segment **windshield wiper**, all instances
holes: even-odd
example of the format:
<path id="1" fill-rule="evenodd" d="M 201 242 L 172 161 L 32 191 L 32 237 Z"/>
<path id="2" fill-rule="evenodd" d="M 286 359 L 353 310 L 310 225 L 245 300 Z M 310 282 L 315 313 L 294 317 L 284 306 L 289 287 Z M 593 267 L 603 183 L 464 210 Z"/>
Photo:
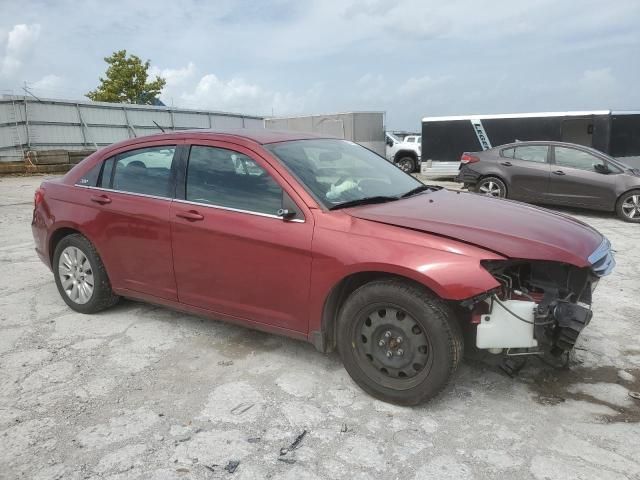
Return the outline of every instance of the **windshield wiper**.
<path id="1" fill-rule="evenodd" d="M 402 195 L 401 196 L 400 198 L 406 198 L 424 191 L 434 189 L 434 187 L 432 186 L 425 185 L 421 185 L 409 191 Z"/>
<path id="2" fill-rule="evenodd" d="M 398 200 L 399 197 L 391 196 L 373 196 L 371 197 L 367 197 L 360 199 L 348 201 L 339 204 L 334 206 L 330 207 L 330 210 L 334 210 L 338 209 L 351 207 L 355 206 L 387 202 L 391 201 Z"/>

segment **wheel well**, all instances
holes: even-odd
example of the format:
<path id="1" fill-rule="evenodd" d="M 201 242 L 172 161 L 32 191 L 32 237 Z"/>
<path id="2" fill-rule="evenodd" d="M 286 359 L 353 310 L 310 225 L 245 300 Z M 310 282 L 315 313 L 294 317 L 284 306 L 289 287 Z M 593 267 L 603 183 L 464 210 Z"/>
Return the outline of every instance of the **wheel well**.
<path id="1" fill-rule="evenodd" d="M 312 342 L 317 349 L 323 352 L 330 352 L 334 350 L 336 345 L 336 331 L 335 327 L 338 314 L 346 299 L 356 290 L 362 286 L 373 281 L 383 279 L 396 279 L 419 286 L 420 288 L 427 289 L 426 286 L 410 278 L 386 272 L 372 271 L 367 272 L 359 272 L 346 277 L 333 287 L 325 302 L 322 314 L 320 338 L 317 338 L 317 334 L 312 336 L 313 338 Z"/>
<path id="2" fill-rule="evenodd" d="M 622 197 L 634 191 L 640 193 L 640 188 L 635 187 L 637 188 L 632 188 L 624 192 L 617 197 L 614 208 L 617 208 Z"/>
<path id="3" fill-rule="evenodd" d="M 64 237 L 74 234 L 80 233 L 79 231 L 72 228 L 64 227 L 55 231 L 51 236 L 49 242 L 49 258 L 52 265 L 53 265 L 53 258 L 56 246 Z"/>
<path id="4" fill-rule="evenodd" d="M 401 158 L 406 156 L 411 157 L 415 162 L 417 159 L 417 155 L 414 151 L 408 150 L 402 150 L 398 152 L 397 152 L 394 158 L 394 162 L 399 160 Z"/>

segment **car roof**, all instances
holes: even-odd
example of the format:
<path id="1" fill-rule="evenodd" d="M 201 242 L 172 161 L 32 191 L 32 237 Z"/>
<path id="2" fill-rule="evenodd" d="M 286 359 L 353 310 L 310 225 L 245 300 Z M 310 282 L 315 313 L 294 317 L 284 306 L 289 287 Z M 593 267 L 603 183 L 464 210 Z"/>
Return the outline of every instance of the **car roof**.
<path id="1" fill-rule="evenodd" d="M 225 137 L 234 137 L 255 142 L 262 145 L 266 144 L 298 140 L 329 138 L 333 139 L 338 138 L 330 135 L 283 130 L 256 129 L 244 128 L 238 128 L 234 129 L 199 129 L 175 131 L 141 137 L 137 137 L 141 140 L 150 141 L 161 140 L 167 138 L 175 139 L 184 138 L 218 139 L 219 140 Z"/>
<path id="2" fill-rule="evenodd" d="M 541 140 L 536 141 L 531 139 L 530 141 L 517 141 L 510 143 L 496 146 L 491 149 L 503 149 L 515 147 L 519 146 L 536 145 L 541 145 L 539 144 L 558 146 L 581 149 L 591 151 L 603 156 L 611 157 L 605 153 L 593 148 L 584 145 L 566 142 L 557 141 Z"/>

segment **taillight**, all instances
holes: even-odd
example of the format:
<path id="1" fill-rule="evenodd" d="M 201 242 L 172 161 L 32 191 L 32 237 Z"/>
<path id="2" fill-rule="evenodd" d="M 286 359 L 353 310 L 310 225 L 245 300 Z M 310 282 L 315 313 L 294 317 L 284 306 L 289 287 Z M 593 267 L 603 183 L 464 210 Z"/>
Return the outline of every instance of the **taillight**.
<path id="1" fill-rule="evenodd" d="M 474 155 L 464 152 L 466 153 L 463 153 L 460 160 L 462 164 L 466 164 L 478 162 L 480 161 L 480 158 Z"/>
<path id="2" fill-rule="evenodd" d="M 34 208 L 38 206 L 44 199 L 44 189 L 40 187 L 35 191 L 34 198 Z"/>

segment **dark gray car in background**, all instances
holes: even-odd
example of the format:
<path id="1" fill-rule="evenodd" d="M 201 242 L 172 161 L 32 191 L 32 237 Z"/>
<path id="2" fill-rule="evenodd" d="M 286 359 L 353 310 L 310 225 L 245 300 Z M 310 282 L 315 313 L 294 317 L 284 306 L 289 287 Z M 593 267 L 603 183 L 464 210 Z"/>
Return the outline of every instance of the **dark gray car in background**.
<path id="1" fill-rule="evenodd" d="M 470 152 L 462 154 L 460 171 L 456 180 L 463 183 L 469 190 L 488 195 L 541 204 L 576 207 L 615 212 L 625 221 L 640 223 L 640 170 L 632 168 L 609 156 L 591 148 L 569 143 L 544 141 L 528 141 L 503 145 L 480 152 Z"/>

